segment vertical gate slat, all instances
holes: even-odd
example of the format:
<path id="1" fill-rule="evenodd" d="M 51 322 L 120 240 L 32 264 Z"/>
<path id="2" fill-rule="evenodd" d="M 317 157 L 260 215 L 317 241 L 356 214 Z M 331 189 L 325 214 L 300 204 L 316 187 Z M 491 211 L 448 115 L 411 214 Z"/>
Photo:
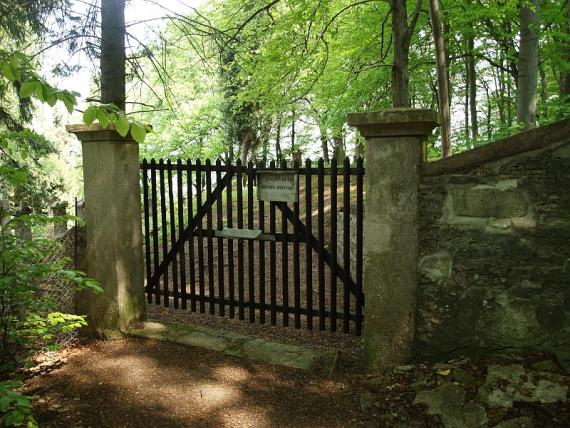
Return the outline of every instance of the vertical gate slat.
<path id="1" fill-rule="evenodd" d="M 238 318 L 243 321 L 244 318 L 244 255 L 243 240 L 239 238 L 238 243 Z M 238 159 L 236 163 L 237 175 L 237 224 L 239 229 L 243 229 L 244 224 L 243 219 L 243 181 L 242 183 L 243 175 L 243 168 L 240 160 Z"/>
<path id="2" fill-rule="evenodd" d="M 154 272 L 158 271 L 160 258 L 159 249 L 159 234 L 157 198 L 156 168 L 156 163 L 155 159 L 151 159 L 151 170 L 150 168 L 151 176 L 152 214 L 152 236 L 153 258 L 153 268 Z M 160 305 L 160 279 L 158 279 L 155 288 L 155 303 Z M 149 293 L 153 292 L 149 289 Z"/>
<path id="3" fill-rule="evenodd" d="M 288 287 L 289 283 L 288 248 L 288 241 L 287 237 L 288 233 L 288 228 L 287 219 L 285 215 L 287 204 L 286 202 L 280 202 L 284 208 L 281 211 L 281 230 L 283 238 L 282 245 L 282 267 L 282 283 L 283 315 L 283 326 L 289 326 L 289 290 Z M 286 161 L 282 161 L 282 169 L 286 171 Z"/>
<path id="4" fill-rule="evenodd" d="M 151 252 L 150 219 L 149 200 L 148 177 L 147 171 L 148 169 L 148 164 L 146 158 L 142 161 L 142 174 L 143 196 L 144 220 L 144 231 L 145 253 L 146 284 L 147 303 L 152 303 L 152 295 L 150 289 L 150 280 L 152 275 L 151 260 Z"/>
<path id="5" fill-rule="evenodd" d="M 161 202 L 161 223 L 162 245 L 163 261 L 166 257 L 168 252 L 168 230 L 166 204 L 165 173 L 164 175 L 165 165 L 164 160 L 160 158 L 159 165 L 160 186 Z M 169 308 L 169 280 L 168 269 L 165 269 L 163 273 L 163 288 L 164 306 Z"/>
<path id="6" fill-rule="evenodd" d="M 172 162 L 168 159 L 167 164 L 168 192 L 169 206 L 169 219 L 170 223 L 169 227 L 170 231 L 170 245 L 173 246 L 176 241 L 176 223 L 173 182 L 172 171 L 173 171 Z M 175 309 L 179 308 L 179 295 L 178 272 L 177 257 L 175 256 L 172 262 L 173 292 L 173 300 Z"/>
<path id="7" fill-rule="evenodd" d="M 235 288 L 234 265 L 234 239 L 228 239 L 228 247 L 227 251 L 228 257 L 228 276 L 229 298 L 229 314 L 231 318 L 235 318 Z M 230 180 L 226 188 L 227 198 L 226 197 L 227 205 L 227 228 L 233 228 L 233 211 L 232 180 Z M 232 171 L 231 159 L 227 165 L 227 169 L 226 174 L 230 174 Z"/>
<path id="8" fill-rule="evenodd" d="M 305 214 L 306 232 L 305 246 L 306 254 L 306 291 L 307 313 L 307 329 L 312 331 L 313 325 L 313 318 L 312 314 L 313 306 L 312 292 L 313 294 L 312 281 L 313 257 L 311 244 L 312 228 L 312 185 L 311 162 L 308 158 L 305 163 L 306 170 L 305 183 L 305 202 L 306 216 Z"/>
<path id="9" fill-rule="evenodd" d="M 259 301 L 260 305 L 259 310 L 259 321 L 261 324 L 265 324 L 265 240 L 259 240 Z M 264 201 L 259 200 L 258 205 L 258 226 L 260 230 L 264 233 L 265 223 L 265 206 Z"/>
<path id="10" fill-rule="evenodd" d="M 318 162 L 318 242 L 319 247 L 318 249 L 320 255 L 324 252 L 324 239 L 325 241 L 324 232 L 324 161 L 321 157 Z M 322 257 L 318 257 L 318 276 L 319 298 L 319 330 L 325 330 L 325 280 L 324 261 Z"/>
<path id="11" fill-rule="evenodd" d="M 299 201 L 294 203 L 294 214 L 295 218 L 294 227 L 293 256 L 294 303 L 294 324 L 296 329 L 301 328 L 300 315 L 301 304 L 300 301 L 301 292 L 300 281 L 300 263 L 299 228 L 300 214 Z M 298 161 L 294 161 L 294 168 L 298 175 L 300 166 Z"/>
<path id="12" fill-rule="evenodd" d="M 225 316 L 225 288 L 224 281 L 225 277 L 224 268 L 224 241 L 222 237 L 217 237 L 218 279 L 219 301 L 219 316 Z M 217 225 L 217 230 L 222 230 L 223 226 L 223 206 L 222 195 L 221 192 L 217 199 L 216 209 Z M 216 185 L 219 186 L 222 181 L 222 168 L 221 161 L 218 157 L 216 161 Z"/>
<path id="13" fill-rule="evenodd" d="M 200 313 L 205 313 L 205 293 L 204 256 L 203 233 L 203 219 L 199 219 L 197 226 L 198 250 L 198 255 L 199 289 Z M 196 202 L 198 211 L 202 205 L 202 169 L 201 162 L 198 158 L 196 162 L 196 172 L 197 200 Z"/>
<path id="14" fill-rule="evenodd" d="M 191 312 L 196 312 L 196 283 L 195 266 L 194 231 L 192 231 L 189 238 L 189 263 L 190 285 Z M 191 162 L 189 158 L 186 165 L 187 169 L 187 214 L 188 222 L 190 222 L 193 217 L 193 200 L 192 181 Z"/>
<path id="15" fill-rule="evenodd" d="M 357 176 L 356 191 L 357 203 L 356 216 L 357 214 L 356 223 L 356 283 L 358 290 L 362 292 L 363 272 L 363 218 L 364 214 L 363 199 L 363 177 L 364 175 L 363 160 L 360 156 L 357 161 Z M 359 293 L 356 298 L 356 310 L 355 331 L 356 335 L 361 335 L 362 327 L 362 308 L 364 303 L 362 297 L 362 293 Z"/>
<path id="16" fill-rule="evenodd" d="M 334 332 L 337 328 L 337 275 L 336 262 L 338 261 L 337 252 L 337 176 L 338 172 L 337 165 L 338 160 L 334 157 L 331 161 L 330 182 L 331 201 L 330 214 L 330 237 L 331 257 L 333 262 L 331 270 L 331 281 L 330 296 L 331 300 L 330 307 L 331 316 L 330 325 L 330 330 Z"/>
<path id="17" fill-rule="evenodd" d="M 248 242 L 248 274 L 249 320 L 251 324 L 255 321 L 255 295 L 254 264 L 254 242 L 250 239 Z M 247 168 L 248 194 L 248 207 L 247 211 L 248 215 L 248 228 L 253 230 L 254 226 L 253 184 L 254 176 L 253 163 L 250 161 Z"/>
<path id="18" fill-rule="evenodd" d="M 209 308 L 210 314 L 215 314 L 215 295 L 213 251 L 213 240 L 211 232 L 213 228 L 212 223 L 213 223 L 211 206 L 207 211 L 206 217 L 207 237 L 207 252 L 208 274 L 208 286 Z M 212 192 L 212 168 L 210 159 L 206 159 L 205 165 L 206 183 L 206 200 L 210 199 Z"/>
<path id="19" fill-rule="evenodd" d="M 270 253 L 270 317 L 271 325 L 276 325 L 276 245 L 275 241 L 271 241 L 269 245 Z M 274 202 L 270 202 L 269 207 L 269 230 L 270 234 L 275 235 L 276 231 L 276 206 Z M 270 169 L 275 169 L 275 161 L 270 161 Z"/>
<path id="20" fill-rule="evenodd" d="M 178 221 L 178 236 L 181 237 L 185 228 L 184 225 L 184 209 L 183 186 L 183 169 L 182 160 L 178 159 L 176 164 L 177 176 Z M 183 245 L 180 251 L 180 260 L 179 264 L 180 272 L 180 293 L 182 305 L 182 309 L 187 309 L 186 276 L 186 263 L 185 246 Z"/>
<path id="21" fill-rule="evenodd" d="M 343 299 L 343 332 L 348 334 L 349 330 L 350 298 L 350 293 L 348 286 L 351 277 L 350 274 L 350 253 L 351 249 L 350 230 L 351 203 L 350 194 L 350 160 L 347 156 L 344 161 L 343 170 L 343 262 L 344 276 Z"/>

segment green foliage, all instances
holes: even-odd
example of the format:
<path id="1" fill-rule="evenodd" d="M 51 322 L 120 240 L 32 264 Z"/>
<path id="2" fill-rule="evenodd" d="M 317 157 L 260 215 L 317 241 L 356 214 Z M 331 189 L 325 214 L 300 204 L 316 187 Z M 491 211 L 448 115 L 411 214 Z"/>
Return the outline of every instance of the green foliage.
<path id="1" fill-rule="evenodd" d="M 128 134 L 130 129 L 131 135 L 136 142 L 143 144 L 148 133 L 152 132 L 152 128 L 135 120 L 129 121 L 125 113 L 118 108 L 115 104 L 101 104 L 89 106 L 83 113 L 83 119 L 85 124 L 90 125 L 96 121 L 104 128 L 108 128 L 112 123 L 120 135 L 124 137 Z"/>
<path id="2" fill-rule="evenodd" d="M 97 283 L 80 272 L 66 269 L 67 260 L 49 261 L 49 256 L 57 249 L 57 244 L 49 239 L 36 238 L 32 240 L 21 239 L 15 231 L 18 225 L 23 224 L 28 226 L 44 224 L 52 220 L 46 216 L 34 215 L 25 215 L 11 219 L 8 211 L 2 211 L 0 218 L 3 224 L 0 228 L 0 334 L 1 341 L 0 346 L 0 362 L 6 371 L 17 360 L 25 359 L 40 346 L 44 345 L 53 339 L 56 333 L 70 331 L 86 325 L 84 317 L 56 312 L 50 310 L 54 303 L 38 287 L 44 277 L 60 278 L 75 286 L 77 290 L 102 291 Z"/>
<path id="3" fill-rule="evenodd" d="M 15 390 L 21 386 L 21 382 L 17 381 L 2 381 L 0 384 L 0 427 L 26 426 L 28 428 L 32 428 L 38 426 L 32 414 L 32 406 L 31 402 L 32 398 L 21 393 Z"/>
<path id="4" fill-rule="evenodd" d="M 69 91 L 58 89 L 52 86 L 37 74 L 30 58 L 20 51 L 9 52 L 0 48 L 0 76 L 9 81 L 20 85 L 20 97 L 23 98 L 33 97 L 53 107 L 58 101 L 62 102 L 71 114 L 77 102 L 76 98 L 79 94 Z"/>

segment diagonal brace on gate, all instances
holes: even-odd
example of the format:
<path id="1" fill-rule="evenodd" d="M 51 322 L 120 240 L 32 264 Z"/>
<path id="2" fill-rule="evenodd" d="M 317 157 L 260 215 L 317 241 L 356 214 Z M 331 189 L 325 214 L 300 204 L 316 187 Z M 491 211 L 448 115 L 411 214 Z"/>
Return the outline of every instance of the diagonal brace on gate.
<path id="1" fill-rule="evenodd" d="M 344 282 L 354 296 L 361 299 L 363 307 L 364 305 L 364 295 L 361 289 L 360 289 L 349 275 L 347 281 L 345 278 L 345 271 L 326 249 L 322 248 L 319 248 L 319 243 L 317 238 L 312 233 L 309 236 L 311 246 L 325 262 L 331 268 L 335 267 L 337 276 L 340 280 Z M 291 223 L 298 225 L 299 234 L 305 236 L 307 233 L 305 224 L 301 222 L 301 221 L 286 204 L 276 204 L 277 206 Z"/>
<path id="2" fill-rule="evenodd" d="M 221 182 L 216 187 L 198 210 L 196 214 L 175 243 L 150 279 L 148 286 L 149 291 L 158 286 L 159 280 L 169 266 L 175 260 L 177 252 L 180 252 L 184 245 L 192 236 L 198 224 L 211 208 L 218 198 L 222 196 L 222 192 L 227 185 L 231 182 L 234 172 L 228 169 Z"/>

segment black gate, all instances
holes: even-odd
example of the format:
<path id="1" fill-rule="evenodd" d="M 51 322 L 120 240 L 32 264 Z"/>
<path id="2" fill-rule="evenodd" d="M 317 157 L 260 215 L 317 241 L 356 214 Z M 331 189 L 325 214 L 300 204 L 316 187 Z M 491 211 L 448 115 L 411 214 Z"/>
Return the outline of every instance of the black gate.
<path id="1" fill-rule="evenodd" d="M 318 323 L 318 329 L 336 331 L 340 324 L 343 332 L 360 335 L 362 329 L 364 297 L 362 292 L 363 204 L 363 164 L 360 158 L 354 167 L 347 157 L 340 168 L 335 159 L 326 169 L 322 158 L 314 166 L 308 159 L 302 168 L 298 163 L 288 167 L 284 162 L 278 169 L 273 161 L 268 168 L 253 165 L 229 164 L 179 160 L 175 163 L 145 159 L 141 164 L 143 195 L 146 275 L 146 291 L 148 302 L 183 309 L 244 319 L 299 328 L 304 324 L 309 331 Z M 258 185 L 264 172 L 272 171 L 295 177 L 298 181 L 295 202 L 273 201 L 259 194 Z"/>

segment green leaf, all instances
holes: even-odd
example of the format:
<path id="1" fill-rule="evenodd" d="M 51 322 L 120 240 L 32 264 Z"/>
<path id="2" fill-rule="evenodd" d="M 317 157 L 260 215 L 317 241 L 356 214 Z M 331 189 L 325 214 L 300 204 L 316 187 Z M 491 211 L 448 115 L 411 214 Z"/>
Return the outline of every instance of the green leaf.
<path id="1" fill-rule="evenodd" d="M 146 131 L 145 127 L 142 126 L 135 122 L 134 121 L 131 125 L 131 134 L 135 141 L 139 143 L 140 144 L 144 143 L 144 142 L 146 135 Z"/>
<path id="2" fill-rule="evenodd" d="M 23 82 L 21 87 L 20 90 L 20 97 L 23 98 L 27 98 L 31 96 L 32 96 L 35 91 L 38 84 L 38 82 L 33 80 L 28 80 Z"/>
<path id="3" fill-rule="evenodd" d="M 97 118 L 100 124 L 103 128 L 107 128 L 109 126 L 110 120 L 109 115 L 104 109 L 100 108 L 97 115 Z"/>
<path id="4" fill-rule="evenodd" d="M 119 134 L 123 137 L 124 137 L 128 134 L 130 126 L 129 122 L 125 115 L 122 113 L 120 113 L 118 118 L 116 122 L 116 127 Z"/>
<path id="5" fill-rule="evenodd" d="M 75 96 L 69 93 L 64 93 L 60 95 L 60 98 L 62 102 L 63 102 L 67 110 L 70 114 L 73 113 L 76 102 Z"/>
<path id="6" fill-rule="evenodd" d="M 98 109 L 97 106 L 90 106 L 84 111 L 83 116 L 83 120 L 86 125 L 90 125 L 94 122 L 97 117 L 98 113 Z"/>
<path id="7" fill-rule="evenodd" d="M 10 405 L 10 397 L 6 395 L 2 395 L 4 396 L 0 396 L 0 413 L 6 413 Z"/>
<path id="8" fill-rule="evenodd" d="M 11 81 L 15 81 L 16 79 L 10 63 L 8 62 L 7 62 L 3 64 L 2 68 L 2 72 L 5 77 L 9 80 Z"/>

